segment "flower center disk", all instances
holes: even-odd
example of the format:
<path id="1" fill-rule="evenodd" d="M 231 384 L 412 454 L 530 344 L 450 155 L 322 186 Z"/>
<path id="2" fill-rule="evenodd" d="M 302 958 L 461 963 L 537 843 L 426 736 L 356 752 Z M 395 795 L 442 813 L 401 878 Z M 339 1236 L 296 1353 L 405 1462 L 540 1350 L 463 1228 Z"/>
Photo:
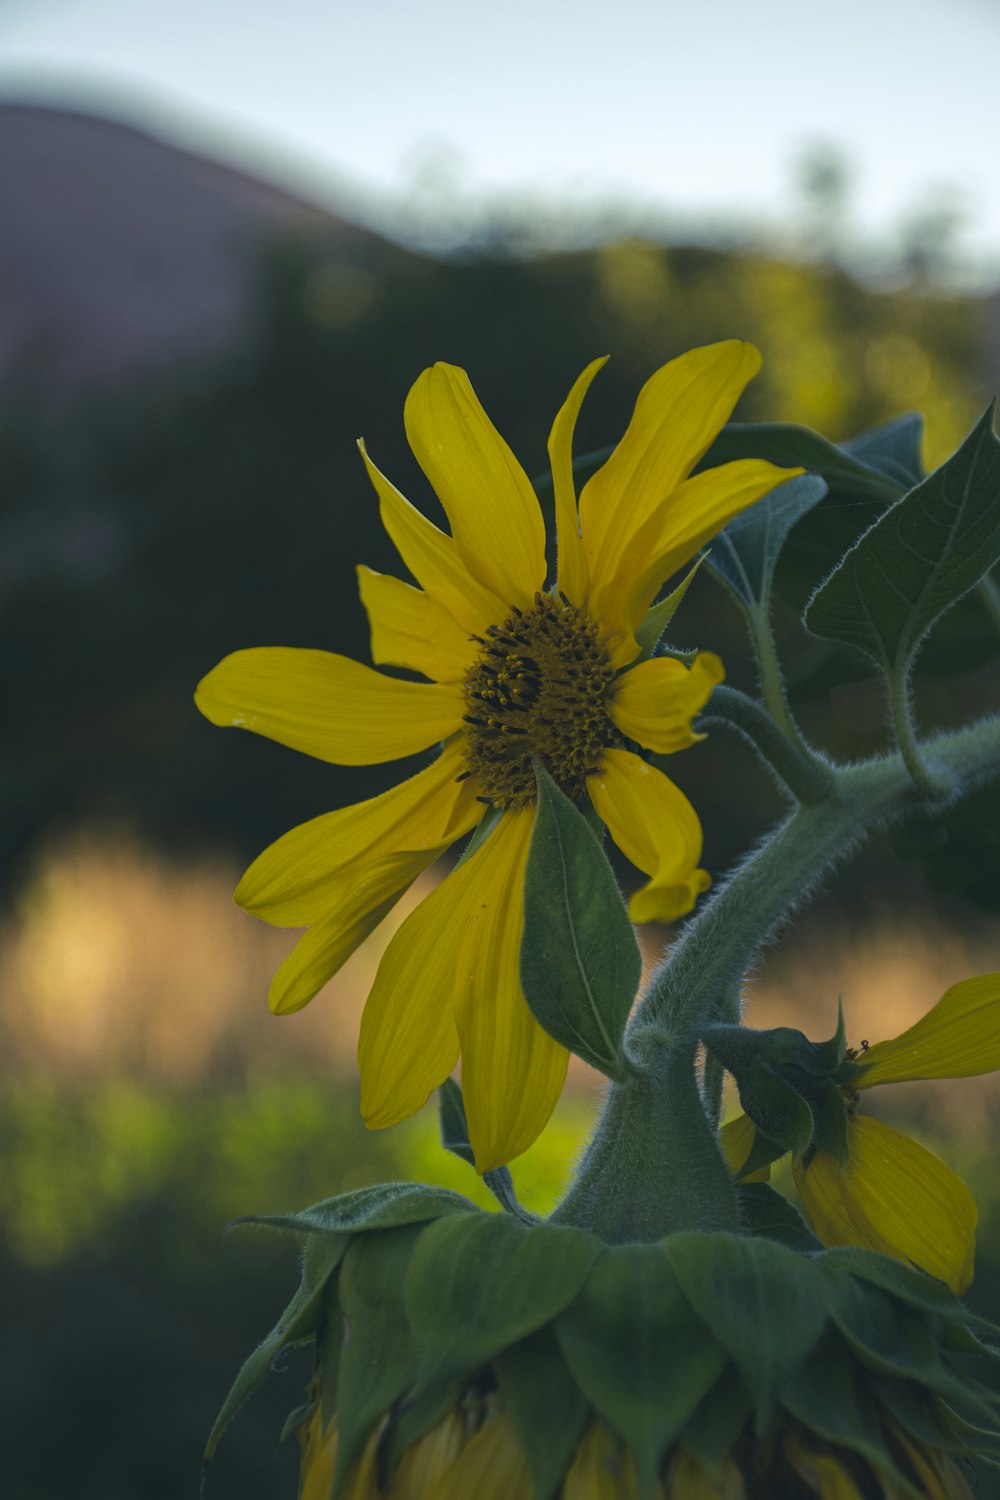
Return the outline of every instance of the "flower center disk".
<path id="1" fill-rule="evenodd" d="M 465 680 L 467 754 L 469 773 L 480 778 L 484 800 L 501 809 L 524 807 L 535 800 L 536 791 L 533 759 L 539 760 L 565 794 L 578 801 L 584 797 L 587 777 L 599 769 L 602 750 L 622 740 L 608 713 L 606 697 L 615 672 L 598 637 L 597 626 L 586 614 L 560 597 L 537 594 L 534 606 L 525 612 L 515 608 L 501 626 L 489 626 L 485 637 L 473 637 L 483 649 Z"/>

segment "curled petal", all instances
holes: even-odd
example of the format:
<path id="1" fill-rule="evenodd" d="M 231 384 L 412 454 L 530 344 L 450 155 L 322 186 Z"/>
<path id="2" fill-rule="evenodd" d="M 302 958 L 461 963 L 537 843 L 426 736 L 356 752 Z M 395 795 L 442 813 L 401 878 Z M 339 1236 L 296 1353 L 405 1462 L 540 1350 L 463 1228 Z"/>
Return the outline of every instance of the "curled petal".
<path id="1" fill-rule="evenodd" d="M 756 1142 L 756 1126 L 749 1116 L 743 1113 L 721 1126 L 718 1136 L 719 1147 L 731 1173 L 742 1182 L 767 1182 L 770 1177 L 770 1166 L 765 1166 L 745 1177 L 740 1175 L 749 1158 Z"/>
<path id="2" fill-rule="evenodd" d="M 344 656 L 317 650 L 275 647 L 240 650 L 224 658 L 199 684 L 194 698 L 201 712 L 215 725 L 244 728 L 317 758 L 341 765 L 374 764 L 414 754 L 448 737 L 462 726 L 463 699 L 460 684 L 412 683 L 390 678 Z"/>
<path id="3" fill-rule="evenodd" d="M 436 682 L 456 682 L 464 678 L 475 655 L 475 645 L 446 609 L 428 594 L 389 575 L 380 574 L 362 565 L 357 568 L 360 595 L 369 619 L 372 658 L 376 665 L 397 666 L 416 671 Z"/>
<path id="4" fill-rule="evenodd" d="M 464 370 L 440 362 L 422 373 L 409 393 L 403 412 L 409 444 L 446 511 L 457 550 L 472 575 L 506 604 L 529 608 L 546 577 L 545 528 L 538 502 L 528 477 L 483 410 Z"/>
<path id="5" fill-rule="evenodd" d="M 395 887 L 391 895 L 376 905 L 372 904 L 370 887 L 349 893 L 334 919 L 311 926 L 273 976 L 269 993 L 269 1006 L 274 1015 L 293 1014 L 308 1004 L 358 947 L 375 929 L 419 872 L 411 863 L 401 862 L 403 868 L 395 870 Z"/>
<path id="6" fill-rule="evenodd" d="M 552 426 L 548 444 L 548 451 L 553 482 L 558 544 L 558 584 L 560 591 L 576 605 L 582 605 L 586 597 L 588 581 L 588 569 L 581 536 L 573 470 L 572 443 L 575 424 L 583 400 L 595 375 L 607 361 L 607 356 L 592 361 L 578 378 Z"/>
<path id="7" fill-rule="evenodd" d="M 724 680 L 725 672 L 720 658 L 712 652 L 700 652 L 691 668 L 675 658 L 659 657 L 642 662 L 622 673 L 613 686 L 610 707 L 612 719 L 627 737 L 657 753 L 671 753 L 688 747 L 705 736 L 692 731 L 691 720 L 704 706 L 716 685 Z"/>
<path id="8" fill-rule="evenodd" d="M 864 1089 L 881 1083 L 974 1076 L 1000 1069 L 1000 973 L 992 973 L 964 980 L 948 989 L 934 1007 L 922 1018 L 896 1038 L 872 1045 L 857 1061 L 865 1070 L 853 1083 L 853 1088 Z"/>
<path id="9" fill-rule="evenodd" d="M 514 1497 L 529 1496 L 532 1492 L 531 1477 L 519 1442 L 508 1418 L 502 1412 L 492 1412 L 484 1424 L 465 1446 L 440 1484 L 433 1492 L 433 1500 L 510 1500 Z"/>
<path id="10" fill-rule="evenodd" d="M 691 910 L 697 898 L 710 884 L 708 873 L 697 868 L 702 848 L 702 830 L 696 814 L 688 799 L 665 775 L 631 752 L 619 749 L 605 750 L 600 771 L 588 780 L 588 788 L 594 807 L 621 851 L 652 879 L 631 898 L 629 909 L 633 922 L 669 922 Z"/>
<path id="11" fill-rule="evenodd" d="M 975 1203 L 967 1187 L 941 1160 L 917 1142 L 870 1117 L 855 1116 L 849 1124 L 850 1162 L 843 1170 L 830 1154 L 818 1150 L 808 1168 L 798 1161 L 793 1168 L 797 1187 L 815 1232 L 825 1245 L 849 1244 L 876 1250 L 909 1262 L 947 1284 L 959 1296 L 972 1284 L 977 1216 Z"/>

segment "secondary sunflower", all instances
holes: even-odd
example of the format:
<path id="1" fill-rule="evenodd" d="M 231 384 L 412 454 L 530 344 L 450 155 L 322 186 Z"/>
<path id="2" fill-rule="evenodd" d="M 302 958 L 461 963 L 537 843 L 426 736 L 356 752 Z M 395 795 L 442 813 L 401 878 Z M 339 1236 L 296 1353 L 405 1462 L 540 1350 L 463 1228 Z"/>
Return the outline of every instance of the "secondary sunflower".
<path id="1" fill-rule="evenodd" d="M 359 1049 L 363 1114 L 369 1126 L 384 1127 L 412 1115 L 461 1060 L 470 1134 L 479 1171 L 492 1169 L 525 1151 L 543 1128 L 561 1091 L 569 1055 L 532 1018 L 518 986 L 524 868 L 534 819 L 532 758 L 537 757 L 567 794 L 590 801 L 623 853 L 650 878 L 630 903 L 634 921 L 671 920 L 688 911 L 710 880 L 698 866 L 703 838 L 696 814 L 683 794 L 628 743 L 663 755 L 695 742 L 691 722 L 724 674 L 717 656 L 702 652 L 690 668 L 671 658 L 643 659 L 637 634 L 661 587 L 732 517 L 795 473 L 758 460 L 738 460 L 689 477 L 761 363 L 753 345 L 730 341 L 689 352 L 658 370 L 643 387 L 624 438 L 576 499 L 571 438 L 582 400 L 603 359 L 587 366 L 555 420 L 549 440 L 558 540 L 558 585 L 546 594 L 545 523 L 529 480 L 477 400 L 464 370 L 439 363 L 417 378 L 403 416 L 410 446 L 444 506 L 451 530 L 443 533 L 410 504 L 360 449 L 379 498 L 383 523 L 419 587 L 359 567 L 360 594 L 369 616 L 373 661 L 421 673 L 429 682 L 402 681 L 330 652 L 275 648 L 240 651 L 225 658 L 199 685 L 195 702 L 212 723 L 246 728 L 329 762 L 351 765 L 379 763 L 443 745 L 434 763 L 380 797 L 310 820 L 271 845 L 249 868 L 235 893 L 238 903 L 271 923 L 309 928 L 271 983 L 271 1008 L 283 1014 L 305 1005 L 379 922 L 419 873 L 493 809 L 502 814 L 486 840 L 407 918 L 387 948 L 364 1012 Z"/>

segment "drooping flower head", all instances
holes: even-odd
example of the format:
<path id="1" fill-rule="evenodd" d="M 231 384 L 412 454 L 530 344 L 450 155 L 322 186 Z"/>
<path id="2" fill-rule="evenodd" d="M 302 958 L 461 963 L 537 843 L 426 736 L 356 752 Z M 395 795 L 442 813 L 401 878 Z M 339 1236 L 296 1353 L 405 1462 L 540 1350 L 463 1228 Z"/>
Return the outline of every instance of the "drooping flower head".
<path id="1" fill-rule="evenodd" d="M 360 449 L 379 499 L 382 521 L 418 586 L 358 568 L 376 665 L 409 669 L 428 681 L 400 680 L 333 653 L 272 647 L 235 652 L 201 681 L 195 700 L 212 723 L 246 728 L 326 761 L 347 765 L 382 763 L 442 745 L 434 763 L 380 797 L 313 819 L 279 839 L 249 867 L 235 895 L 239 904 L 274 924 L 309 928 L 274 978 L 272 1010 L 285 1014 L 306 1005 L 423 870 L 492 812 L 487 836 L 404 922 L 386 950 L 365 1009 L 359 1049 L 363 1115 L 370 1126 L 388 1126 L 416 1112 L 461 1059 L 470 1136 L 480 1172 L 496 1167 L 526 1150 L 546 1123 L 563 1084 L 569 1054 L 537 1024 L 524 1001 L 518 978 L 525 864 L 534 821 L 536 761 L 569 797 L 592 806 L 623 853 L 648 877 L 629 908 L 634 921 L 670 921 L 689 911 L 710 880 L 699 864 L 703 835 L 688 799 L 641 752 L 671 753 L 695 742 L 692 720 L 724 674 L 717 656 L 702 652 L 690 667 L 670 656 L 652 657 L 642 626 L 663 585 L 732 517 L 798 471 L 745 459 L 691 475 L 761 362 L 754 346 L 733 340 L 690 352 L 658 370 L 641 390 L 628 431 L 576 500 L 571 439 L 580 404 L 603 359 L 587 366 L 555 420 L 549 441 L 558 543 L 558 578 L 548 593 L 544 519 L 528 477 L 479 404 L 464 370 L 440 363 L 418 377 L 403 413 L 410 447 L 445 508 L 451 534 L 441 531 L 412 506 Z"/>

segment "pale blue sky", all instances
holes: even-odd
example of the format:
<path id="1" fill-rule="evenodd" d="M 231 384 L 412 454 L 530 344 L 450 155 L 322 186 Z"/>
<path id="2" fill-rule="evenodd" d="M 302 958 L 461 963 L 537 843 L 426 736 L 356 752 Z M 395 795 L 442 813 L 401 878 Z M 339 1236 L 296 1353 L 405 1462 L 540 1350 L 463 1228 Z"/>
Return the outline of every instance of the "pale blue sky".
<path id="1" fill-rule="evenodd" d="M 857 169 L 852 219 L 863 237 L 883 239 L 945 184 L 953 185 L 967 218 L 962 243 L 979 261 L 1000 260 L 1000 124 L 996 80 L 1000 70 L 1000 4 L 995 0 L 844 0 L 826 7 L 800 0 L 603 0 L 505 0 L 501 5 L 444 0 L 174 0 L 0 0 L 0 96 L 40 97 L 103 110 L 273 176 L 330 203 L 344 181 L 377 195 L 398 195 L 412 185 L 416 164 L 450 150 L 457 154 L 456 187 L 471 202 L 490 194 L 530 193 L 537 199 L 593 205 L 606 198 L 662 210 L 688 223 L 699 216 L 741 218 L 780 230 L 794 206 L 794 163 L 804 141 L 818 137 L 840 144 Z"/>

